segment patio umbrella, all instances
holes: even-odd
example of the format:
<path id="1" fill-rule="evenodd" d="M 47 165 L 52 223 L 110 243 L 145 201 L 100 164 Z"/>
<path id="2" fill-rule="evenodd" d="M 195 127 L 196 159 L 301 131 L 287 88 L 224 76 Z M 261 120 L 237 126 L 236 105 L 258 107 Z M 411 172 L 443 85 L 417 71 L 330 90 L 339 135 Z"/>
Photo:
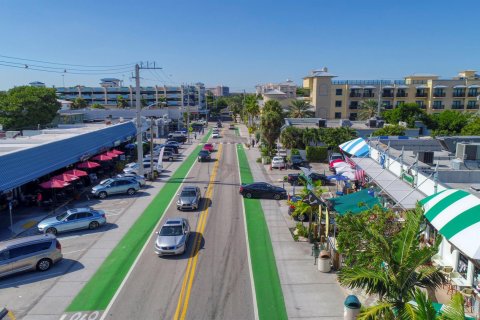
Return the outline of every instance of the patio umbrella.
<path id="1" fill-rule="evenodd" d="M 355 172 L 355 169 L 353 169 L 349 166 L 341 166 L 343 167 L 339 167 L 335 168 L 335 173 L 338 174 L 347 172 L 351 172 L 351 173 Z"/>
<path id="2" fill-rule="evenodd" d="M 63 173 L 66 174 L 73 175 L 79 177 L 87 176 L 89 174 L 85 171 L 84 171 L 76 169 L 71 169 L 73 170 L 70 170 Z"/>
<path id="3" fill-rule="evenodd" d="M 348 180 L 356 180 L 355 173 L 350 171 L 346 171 L 348 172 L 344 172 L 340 175 L 342 175 L 348 178 Z"/>
<path id="4" fill-rule="evenodd" d="M 92 158 L 92 160 L 101 161 L 108 161 L 112 160 L 112 158 L 104 154 L 100 154 L 102 155 L 98 155 Z"/>
<path id="5" fill-rule="evenodd" d="M 71 174 L 63 173 L 63 174 L 55 176 L 51 179 L 56 180 L 60 180 L 65 182 L 69 182 L 74 181 L 79 179 L 79 177 Z"/>
<path id="6" fill-rule="evenodd" d="M 60 189 L 70 185 L 69 183 L 61 180 L 52 179 L 48 181 L 40 184 L 41 187 L 45 189 Z"/>
<path id="7" fill-rule="evenodd" d="M 77 168 L 91 169 L 95 168 L 100 167 L 100 164 L 97 163 L 92 161 L 86 161 L 77 165 Z"/>
<path id="8" fill-rule="evenodd" d="M 344 161 L 339 161 L 341 162 L 336 162 L 331 166 L 334 168 L 344 167 L 346 166 L 350 167 L 352 166 L 348 163 Z"/>
<path id="9" fill-rule="evenodd" d="M 113 149 L 109 152 L 114 153 L 118 155 L 120 155 L 124 154 L 124 152 L 116 149 Z"/>
<path id="10" fill-rule="evenodd" d="M 332 167 L 337 163 L 345 163 L 345 161 L 341 159 L 337 159 L 330 161 L 329 165 Z"/>
<path id="11" fill-rule="evenodd" d="M 337 174 L 335 175 L 327 176 L 328 181 L 329 180 L 344 181 L 350 180 L 345 176 L 341 174 Z"/>
<path id="12" fill-rule="evenodd" d="M 356 138 L 358 139 L 351 140 L 342 144 L 339 145 L 339 148 L 343 151 L 353 156 L 360 157 L 364 157 L 369 154 L 370 148 L 370 147 L 366 141 L 362 138 Z"/>
<path id="13" fill-rule="evenodd" d="M 111 152 L 107 152 L 103 154 L 105 155 L 112 158 L 117 158 L 119 155 L 115 153 Z"/>

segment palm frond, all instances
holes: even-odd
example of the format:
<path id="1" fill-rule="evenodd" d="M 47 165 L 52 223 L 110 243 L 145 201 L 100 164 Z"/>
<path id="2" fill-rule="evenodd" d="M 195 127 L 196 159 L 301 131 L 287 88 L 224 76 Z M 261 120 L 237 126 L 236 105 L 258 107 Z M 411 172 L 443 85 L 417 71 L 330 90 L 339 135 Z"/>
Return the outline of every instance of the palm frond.
<path id="1" fill-rule="evenodd" d="M 379 303 L 376 305 L 364 308 L 362 308 L 360 313 L 357 318 L 357 320 L 368 320 L 389 319 L 393 319 L 394 317 L 392 310 L 393 308 L 392 304 L 387 302 L 382 302 L 384 303 Z"/>
<path id="2" fill-rule="evenodd" d="M 377 294 L 381 296 L 385 295 L 388 291 L 388 284 L 389 282 L 384 273 L 380 269 L 372 270 L 367 269 L 362 267 L 345 267 L 341 269 L 338 275 L 338 279 L 341 284 L 350 288 L 360 288 L 365 290 L 367 294 Z"/>
<path id="3" fill-rule="evenodd" d="M 464 320 L 465 318 L 464 301 L 463 296 L 459 293 L 453 294 L 450 303 L 446 305 L 442 308 L 442 313 L 440 319 L 445 320 Z"/>

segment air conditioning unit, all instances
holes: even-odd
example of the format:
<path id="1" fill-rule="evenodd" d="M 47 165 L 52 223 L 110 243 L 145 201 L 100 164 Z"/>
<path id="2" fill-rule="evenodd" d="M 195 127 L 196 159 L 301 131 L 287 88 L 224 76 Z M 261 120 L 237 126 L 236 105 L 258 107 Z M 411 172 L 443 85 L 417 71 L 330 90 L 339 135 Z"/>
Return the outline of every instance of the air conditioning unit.
<path id="1" fill-rule="evenodd" d="M 369 119 L 368 122 L 368 126 L 371 128 L 376 128 L 377 126 L 377 120 L 375 119 Z"/>
<path id="2" fill-rule="evenodd" d="M 463 160 L 456 159 L 452 159 L 451 162 L 451 168 L 455 170 L 460 170 L 463 162 L 461 161 Z"/>
<path id="3" fill-rule="evenodd" d="M 434 152 L 430 151 L 426 152 L 421 151 L 423 152 L 418 152 L 418 160 L 426 164 L 433 164 Z"/>
<path id="4" fill-rule="evenodd" d="M 319 119 L 318 122 L 318 127 L 323 128 L 327 127 L 326 126 L 326 119 Z"/>
<path id="5" fill-rule="evenodd" d="M 343 127 L 351 127 L 352 125 L 350 120 L 346 119 L 341 119 L 340 122 L 340 126 Z"/>
<path id="6" fill-rule="evenodd" d="M 480 144 L 476 143 L 457 143 L 456 146 L 456 158 L 457 158 L 464 161 L 467 160 L 475 160 L 480 159 Z"/>
<path id="7" fill-rule="evenodd" d="M 376 124 L 376 127 L 379 128 L 383 128 L 385 123 L 385 121 L 383 120 L 378 120 Z"/>

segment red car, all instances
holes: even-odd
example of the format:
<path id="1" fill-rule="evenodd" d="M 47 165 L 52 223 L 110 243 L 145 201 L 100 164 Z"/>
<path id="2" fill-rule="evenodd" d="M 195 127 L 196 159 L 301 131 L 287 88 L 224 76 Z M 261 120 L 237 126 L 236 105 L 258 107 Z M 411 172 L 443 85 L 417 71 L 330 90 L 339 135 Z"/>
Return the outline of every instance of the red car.
<path id="1" fill-rule="evenodd" d="M 213 152 L 214 150 L 214 145 L 210 143 L 206 143 L 208 144 L 205 144 L 203 148 L 204 150 L 208 150 L 209 152 Z"/>

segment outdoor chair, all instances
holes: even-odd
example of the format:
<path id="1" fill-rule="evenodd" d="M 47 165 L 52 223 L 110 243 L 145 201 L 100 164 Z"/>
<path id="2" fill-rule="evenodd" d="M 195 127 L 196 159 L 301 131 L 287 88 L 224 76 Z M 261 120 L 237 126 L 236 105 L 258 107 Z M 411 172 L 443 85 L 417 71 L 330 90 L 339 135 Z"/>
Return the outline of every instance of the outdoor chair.
<path id="1" fill-rule="evenodd" d="M 462 276 L 457 272 L 451 272 L 449 276 L 449 280 L 450 280 L 448 288 L 447 293 L 448 294 L 452 295 L 453 294 L 457 291 L 456 286 L 453 282 L 452 284 L 452 279 L 456 278 L 460 278 Z"/>
<path id="2" fill-rule="evenodd" d="M 473 312 L 473 305 L 472 301 L 474 294 L 474 290 L 471 288 L 465 288 L 460 291 L 464 299 L 464 304 L 465 308 L 470 308 L 470 312 Z"/>
<path id="3" fill-rule="evenodd" d="M 453 272 L 453 267 L 449 266 L 443 266 L 439 273 L 441 273 L 445 276 L 446 280 L 446 282 L 442 285 L 442 289 L 443 287 L 444 289 L 445 285 L 448 285 L 450 281 L 450 273 Z"/>

